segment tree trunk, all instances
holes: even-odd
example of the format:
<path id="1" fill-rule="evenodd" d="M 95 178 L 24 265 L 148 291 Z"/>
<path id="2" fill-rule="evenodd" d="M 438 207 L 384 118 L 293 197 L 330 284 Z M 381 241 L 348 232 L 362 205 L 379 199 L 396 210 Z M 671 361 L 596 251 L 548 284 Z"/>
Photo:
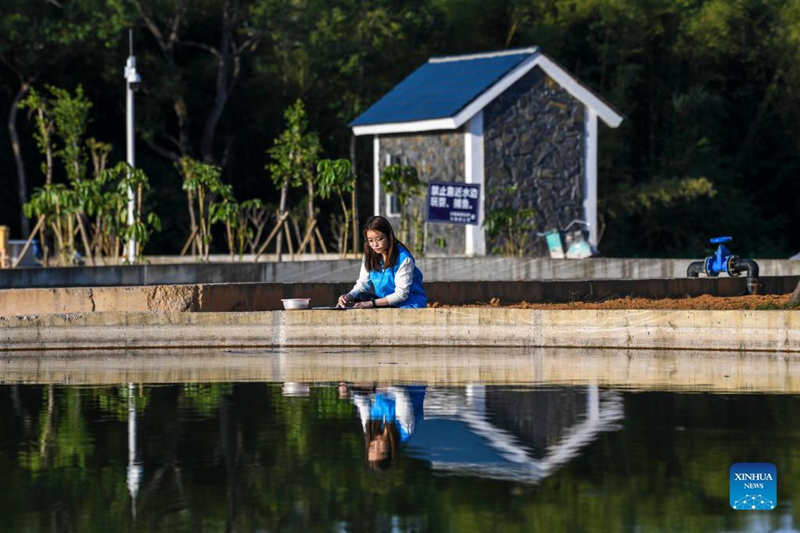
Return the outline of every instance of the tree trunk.
<path id="1" fill-rule="evenodd" d="M 356 171 L 356 139 L 355 135 L 351 135 L 350 144 L 350 152 L 351 168 L 353 175 L 353 185 L 351 193 L 351 199 L 352 235 L 352 249 L 353 253 L 358 253 L 359 236 L 358 225 L 357 198 L 357 187 L 358 183 Z M 345 242 L 345 254 L 347 246 Z"/>
<path id="2" fill-rule="evenodd" d="M 23 211 L 23 205 L 27 200 L 27 184 L 23 160 L 16 126 L 16 122 L 18 110 L 18 105 L 31 86 L 29 81 L 23 81 L 20 86 L 11 104 L 9 112 L 8 125 L 9 136 L 17 172 L 18 186 L 18 195 L 20 210 L 20 224 L 22 235 L 29 235 L 30 229 L 29 222 Z"/>
<path id="3" fill-rule="evenodd" d="M 279 207 L 279 224 L 284 222 L 285 219 L 281 219 L 285 211 L 287 196 L 288 183 L 284 182 L 281 188 L 281 193 Z M 281 261 L 282 243 L 282 233 L 279 231 L 277 234 L 276 248 L 277 260 L 279 262 Z"/>
<path id="4" fill-rule="evenodd" d="M 216 162 L 213 153 L 215 133 L 231 91 L 239 75 L 239 59 L 235 54 L 232 41 L 234 28 L 236 21 L 236 14 L 230 1 L 225 1 L 223 5 L 222 22 L 222 28 L 220 40 L 220 46 L 216 57 L 217 61 L 217 72 L 215 86 L 215 99 L 204 126 L 201 144 L 202 157 L 206 163 Z"/>
<path id="5" fill-rule="evenodd" d="M 198 229 L 194 208 L 194 196 L 191 190 L 186 190 L 187 198 L 187 206 L 189 214 L 190 222 L 190 235 L 197 235 Z M 192 238 L 193 241 L 191 247 L 193 258 L 199 251 L 199 247 L 196 238 Z"/>
<path id="6" fill-rule="evenodd" d="M 307 209 L 308 213 L 307 218 L 306 232 L 309 232 L 314 222 L 314 192 L 313 181 L 309 178 L 307 181 L 308 198 L 307 205 Z M 313 238 L 310 243 L 310 253 L 316 253 L 316 248 L 315 241 Z"/>

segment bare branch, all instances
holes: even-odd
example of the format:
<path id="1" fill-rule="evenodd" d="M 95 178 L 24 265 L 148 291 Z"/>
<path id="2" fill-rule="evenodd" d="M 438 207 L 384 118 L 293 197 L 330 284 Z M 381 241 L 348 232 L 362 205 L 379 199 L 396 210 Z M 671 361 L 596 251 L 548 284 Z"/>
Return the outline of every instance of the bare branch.
<path id="1" fill-rule="evenodd" d="M 144 137 L 145 143 L 155 152 L 165 158 L 171 161 L 176 162 L 180 160 L 181 155 L 178 153 L 167 149 L 155 143 L 152 139 L 148 137 Z"/>
<path id="2" fill-rule="evenodd" d="M 160 47 L 165 54 L 169 55 L 178 39 L 178 30 L 182 21 L 183 15 L 185 8 L 183 0 L 180 1 L 173 19 L 172 18 L 169 37 L 166 40 L 154 17 L 146 12 L 139 0 L 132 0 L 132 2 L 151 33 L 156 39 Z"/>
<path id="3" fill-rule="evenodd" d="M 220 52 L 214 47 L 203 43 L 192 41 L 188 41 L 182 40 L 181 44 L 201 49 L 210 53 L 219 59 L 221 56 Z"/>
<path id="4" fill-rule="evenodd" d="M 178 6 L 177 8 L 176 17 L 174 18 L 169 38 L 171 43 L 174 43 L 178 41 L 178 32 L 184 13 L 185 15 L 186 8 L 184 0 L 179 0 Z"/>

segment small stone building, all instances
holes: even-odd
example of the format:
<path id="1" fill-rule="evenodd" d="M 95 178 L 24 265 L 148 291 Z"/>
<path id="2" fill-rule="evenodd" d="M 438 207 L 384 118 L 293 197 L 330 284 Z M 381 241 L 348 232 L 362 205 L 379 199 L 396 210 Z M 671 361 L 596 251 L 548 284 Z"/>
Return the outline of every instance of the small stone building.
<path id="1" fill-rule="evenodd" d="M 477 225 L 428 223 L 424 229 L 426 254 L 484 255 L 502 245 L 502 236 L 489 243 L 482 224 L 486 215 L 496 209 L 535 209 L 538 230 L 563 227 L 575 219 L 588 221 L 590 243 L 597 247 L 597 183 L 598 117 L 610 127 L 618 127 L 623 117 L 537 48 L 529 48 L 467 55 L 432 58 L 412 73 L 350 124 L 355 136 L 372 135 L 374 158 L 374 212 L 399 222 L 398 208 L 381 187 L 379 177 L 390 163 L 415 166 L 422 181 L 464 182 L 481 185 Z M 547 248 L 540 240 L 534 252 L 544 254 Z"/>

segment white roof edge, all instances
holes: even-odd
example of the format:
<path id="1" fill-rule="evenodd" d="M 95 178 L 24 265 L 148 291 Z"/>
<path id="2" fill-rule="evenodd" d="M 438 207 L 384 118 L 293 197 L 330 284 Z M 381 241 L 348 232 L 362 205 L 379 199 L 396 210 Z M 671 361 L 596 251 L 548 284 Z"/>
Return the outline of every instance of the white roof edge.
<path id="1" fill-rule="evenodd" d="M 533 68 L 538 66 L 572 96 L 594 111 L 609 127 L 617 128 L 624 118 L 620 115 L 556 63 L 535 48 L 531 48 L 533 55 L 525 60 L 481 94 L 453 117 L 449 118 L 408 122 L 375 124 L 352 127 L 354 135 L 402 133 L 421 131 L 457 129 Z M 468 56 L 456 56 L 464 59 Z"/>
<path id="2" fill-rule="evenodd" d="M 409 122 L 387 123 L 364 125 L 352 127 L 353 134 L 357 136 L 364 135 L 368 135 L 417 132 L 421 131 L 444 130 L 452 130 L 458 127 L 453 118 L 444 118 L 440 119 L 435 119 Z"/>
<path id="3" fill-rule="evenodd" d="M 556 63 L 545 55 L 540 53 L 537 61 L 538 65 L 551 77 L 563 87 L 568 92 L 574 97 L 596 112 L 599 117 L 610 127 L 615 128 L 619 126 L 624 118 L 616 112 L 608 105 L 596 96 Z"/>
<path id="4" fill-rule="evenodd" d="M 448 62 L 486 58 L 497 57 L 527 53 L 536 53 L 539 49 L 537 46 L 524 48 L 513 49 L 498 51 L 460 55 L 435 57 L 429 58 L 428 63 L 434 63 Z"/>

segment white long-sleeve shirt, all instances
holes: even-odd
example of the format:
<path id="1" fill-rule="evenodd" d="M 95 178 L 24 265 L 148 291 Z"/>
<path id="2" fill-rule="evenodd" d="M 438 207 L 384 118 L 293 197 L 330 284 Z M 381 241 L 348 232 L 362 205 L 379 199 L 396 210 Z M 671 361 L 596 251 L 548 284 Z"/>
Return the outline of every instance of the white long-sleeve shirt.
<path id="1" fill-rule="evenodd" d="M 415 265 L 413 258 L 408 257 L 402 261 L 396 271 L 394 280 L 395 290 L 394 292 L 384 297 L 387 301 L 389 305 L 396 305 L 404 301 L 408 298 L 412 284 Z M 349 294 L 354 297 L 363 294 L 375 293 L 370 280 L 369 273 L 366 267 L 363 259 L 358 279 Z"/>

